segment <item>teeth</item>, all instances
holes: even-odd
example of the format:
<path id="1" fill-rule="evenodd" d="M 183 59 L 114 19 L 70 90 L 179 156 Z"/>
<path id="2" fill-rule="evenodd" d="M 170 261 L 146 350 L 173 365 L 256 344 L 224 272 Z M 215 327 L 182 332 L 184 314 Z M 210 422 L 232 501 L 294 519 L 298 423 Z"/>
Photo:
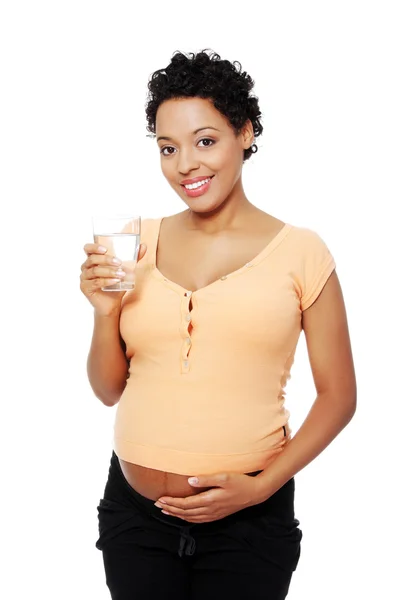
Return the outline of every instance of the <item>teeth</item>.
<path id="1" fill-rule="evenodd" d="M 184 186 L 185 188 L 191 190 L 196 189 L 207 183 L 212 179 L 210 178 L 204 180 L 193 184 L 189 184 Z"/>

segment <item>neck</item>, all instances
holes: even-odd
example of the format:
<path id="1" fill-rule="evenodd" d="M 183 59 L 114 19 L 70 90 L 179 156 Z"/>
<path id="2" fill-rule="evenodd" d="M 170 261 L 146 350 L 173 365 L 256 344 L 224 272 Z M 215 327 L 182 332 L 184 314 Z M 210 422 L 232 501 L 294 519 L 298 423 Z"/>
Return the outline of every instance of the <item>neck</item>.
<path id="1" fill-rule="evenodd" d="M 249 216 L 257 210 L 255 206 L 250 203 L 245 194 L 240 180 L 239 190 L 236 188 L 232 193 L 218 208 L 213 211 L 205 213 L 199 213 L 195 212 L 190 209 L 184 212 L 185 217 L 188 228 L 193 229 L 200 230 L 210 234 L 217 233 L 229 229 L 235 228 L 235 226 L 245 218 Z"/>

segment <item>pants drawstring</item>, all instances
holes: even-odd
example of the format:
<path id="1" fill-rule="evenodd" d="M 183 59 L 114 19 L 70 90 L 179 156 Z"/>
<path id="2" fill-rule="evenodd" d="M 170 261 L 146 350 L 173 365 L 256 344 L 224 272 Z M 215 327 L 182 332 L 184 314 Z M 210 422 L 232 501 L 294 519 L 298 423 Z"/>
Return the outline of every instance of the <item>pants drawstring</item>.
<path id="1" fill-rule="evenodd" d="M 194 539 L 190 534 L 190 526 L 185 526 L 180 529 L 181 534 L 178 554 L 181 558 L 184 552 L 185 555 L 191 556 L 194 554 L 196 547 L 196 543 Z"/>

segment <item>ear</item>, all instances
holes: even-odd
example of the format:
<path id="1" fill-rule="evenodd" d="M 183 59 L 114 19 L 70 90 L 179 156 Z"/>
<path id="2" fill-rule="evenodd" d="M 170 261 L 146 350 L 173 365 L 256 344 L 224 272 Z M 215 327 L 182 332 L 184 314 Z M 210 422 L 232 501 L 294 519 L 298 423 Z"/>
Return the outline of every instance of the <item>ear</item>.
<path id="1" fill-rule="evenodd" d="M 251 146 L 254 142 L 255 138 L 254 133 L 252 122 L 248 119 L 241 130 L 241 134 L 243 143 L 243 149 L 247 149 L 251 147 Z"/>

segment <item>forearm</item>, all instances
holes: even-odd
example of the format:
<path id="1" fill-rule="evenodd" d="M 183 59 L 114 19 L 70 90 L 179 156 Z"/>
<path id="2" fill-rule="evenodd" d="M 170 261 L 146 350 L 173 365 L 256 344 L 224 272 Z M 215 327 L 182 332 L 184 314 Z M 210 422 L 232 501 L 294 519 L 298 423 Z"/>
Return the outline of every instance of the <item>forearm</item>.
<path id="1" fill-rule="evenodd" d="M 336 402 L 333 394 L 328 392 L 319 394 L 305 420 L 293 438 L 289 440 L 284 448 L 266 469 L 256 477 L 257 483 L 257 503 L 264 501 L 277 491 L 292 477 L 318 456 L 332 441 L 349 422 L 354 414 L 356 406 L 355 399 L 350 398 L 344 402 L 343 398 Z"/>
<path id="2" fill-rule="evenodd" d="M 128 370 L 128 363 L 121 344 L 119 328 L 119 314 L 108 316 L 99 316 L 94 314 L 94 326 L 92 340 L 87 362 L 87 371 L 90 384 L 96 396 L 107 406 L 113 406 L 119 399 L 125 387 Z"/>

